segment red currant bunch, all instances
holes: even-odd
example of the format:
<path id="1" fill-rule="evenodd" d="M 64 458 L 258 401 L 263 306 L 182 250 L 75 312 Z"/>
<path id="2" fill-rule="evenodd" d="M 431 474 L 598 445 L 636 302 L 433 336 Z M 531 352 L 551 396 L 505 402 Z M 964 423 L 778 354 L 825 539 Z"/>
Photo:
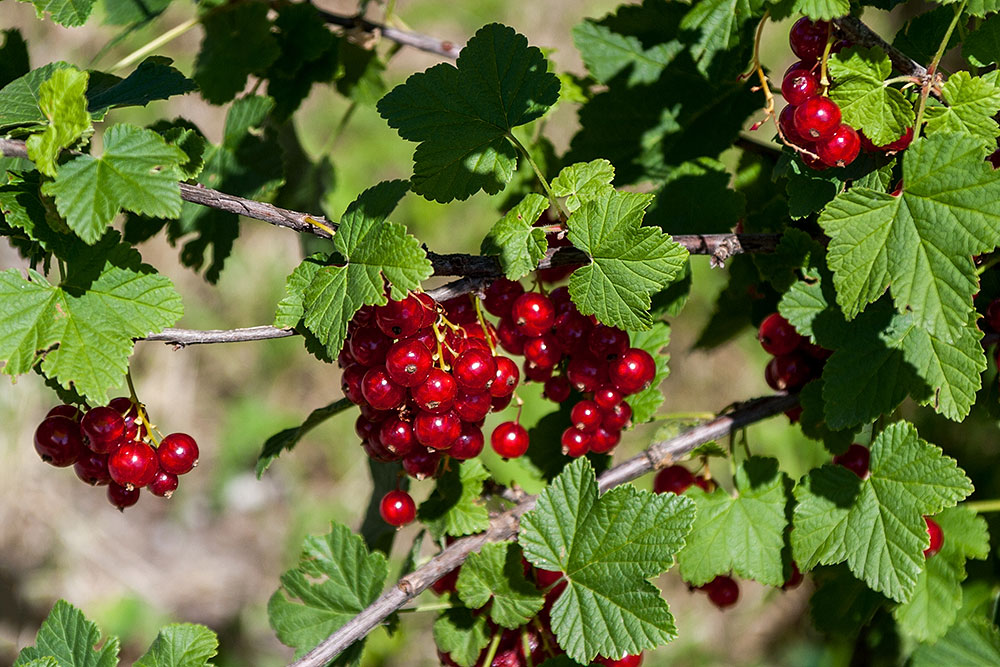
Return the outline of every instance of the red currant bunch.
<path id="1" fill-rule="evenodd" d="M 107 495 L 112 505 L 122 510 L 137 503 L 142 486 L 157 496 L 169 498 L 178 486 L 178 476 L 190 472 L 197 464 L 199 453 L 196 441 L 185 433 L 173 433 L 166 436 L 157 444 L 147 431 L 144 415 L 140 416 L 141 406 L 126 397 L 117 397 L 106 406 L 97 406 L 84 412 L 72 405 L 58 405 L 51 409 L 37 428 L 34 437 L 35 449 L 43 460 L 57 467 L 73 466 L 78 478 L 93 486 L 108 486 Z"/>
<path id="2" fill-rule="evenodd" d="M 765 379 L 770 387 L 777 391 L 794 391 L 799 389 L 811 380 L 819 377 L 826 360 L 831 354 L 828 350 L 812 343 L 797 332 L 793 326 L 778 313 L 771 313 L 761 323 L 758 330 L 758 339 L 763 349 L 773 356 L 765 368 Z M 799 407 L 786 413 L 794 424 L 802 412 Z"/>

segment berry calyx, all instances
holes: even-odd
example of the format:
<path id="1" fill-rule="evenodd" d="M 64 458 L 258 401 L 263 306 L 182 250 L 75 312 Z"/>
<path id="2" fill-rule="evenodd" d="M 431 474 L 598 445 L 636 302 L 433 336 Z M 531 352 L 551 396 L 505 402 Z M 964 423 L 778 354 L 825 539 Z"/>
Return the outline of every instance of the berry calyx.
<path id="1" fill-rule="evenodd" d="M 939 524 L 932 518 L 924 516 L 926 527 L 930 542 L 928 547 L 923 552 L 924 558 L 929 558 L 937 554 L 942 549 L 944 537 L 943 531 Z"/>
<path id="2" fill-rule="evenodd" d="M 864 479 L 869 475 L 870 454 L 870 450 L 862 445 L 855 443 L 850 445 L 846 452 L 833 456 L 833 464 L 842 466 L 855 473 L 859 478 Z"/>
<path id="3" fill-rule="evenodd" d="M 679 465 L 672 465 L 659 471 L 654 479 L 653 486 L 654 493 L 663 493 L 670 492 L 680 495 L 688 488 L 694 484 L 694 475 L 686 468 Z"/>
<path id="4" fill-rule="evenodd" d="M 397 528 L 409 524 L 416 518 L 416 506 L 412 498 L 407 492 L 399 490 L 392 490 L 385 494 L 380 502 L 380 514 L 385 522 Z"/>
<path id="5" fill-rule="evenodd" d="M 143 487 L 150 483 L 154 478 L 159 468 L 156 451 L 145 442 L 126 442 L 118 448 L 108 459 L 108 470 L 112 480 L 119 485 L 126 487 Z"/>
<path id="6" fill-rule="evenodd" d="M 614 386 L 625 395 L 635 394 L 649 386 L 655 377 L 656 371 L 656 363 L 650 354 L 641 348 L 629 348 L 621 357 L 613 361 L 608 368 L 609 378 Z"/>
<path id="7" fill-rule="evenodd" d="M 516 299 L 512 305 L 511 318 L 517 330 L 523 335 L 530 338 L 539 336 L 551 329 L 555 319 L 555 309 L 548 297 L 536 292 L 527 292 Z"/>
<path id="8" fill-rule="evenodd" d="M 739 596 L 739 587 L 737 582 L 729 576 L 721 575 L 699 588 L 708 594 L 709 599 L 714 605 L 720 609 L 725 609 L 737 603 Z"/>
<path id="9" fill-rule="evenodd" d="M 807 69 L 803 67 L 788 72 L 784 77 L 781 86 L 781 93 L 789 105 L 797 106 L 809 99 L 818 95 L 820 91 L 820 83 L 817 77 Z"/>
<path id="10" fill-rule="evenodd" d="M 159 465 L 165 471 L 177 475 L 187 474 L 198 464 L 199 456 L 199 448 L 193 437 L 184 433 L 172 433 L 164 437 L 156 451 Z"/>
<path id="11" fill-rule="evenodd" d="M 136 504 L 140 495 L 140 489 L 137 487 L 130 488 L 111 482 L 108 486 L 107 493 L 107 497 L 110 503 L 121 511 Z"/>
<path id="12" fill-rule="evenodd" d="M 775 356 L 789 354 L 799 347 L 805 340 L 783 316 L 776 312 L 767 316 L 760 324 L 757 337 L 763 349 L 768 353 Z"/>
<path id="13" fill-rule="evenodd" d="M 797 107 L 794 114 L 795 126 L 799 135 L 807 140 L 814 141 L 831 136 L 841 124 L 841 112 L 837 104 L 825 96 L 818 96 L 809 99 Z"/>
<path id="14" fill-rule="evenodd" d="M 528 432 L 516 422 L 510 421 L 499 424 L 494 430 L 491 436 L 491 446 L 500 456 L 506 459 L 517 458 L 521 456 L 527 451 L 529 444 Z"/>
<path id="15" fill-rule="evenodd" d="M 390 376 L 395 382 L 404 387 L 413 387 L 425 381 L 433 365 L 433 358 L 431 352 L 419 339 L 403 339 L 391 346 L 385 358 L 385 367 Z"/>
<path id="16" fill-rule="evenodd" d="M 36 429 L 34 436 L 34 447 L 42 460 L 56 467 L 66 467 L 72 465 L 84 455 L 84 445 L 79 424 L 68 417 L 58 415 L 49 417 L 42 421 Z"/>
<path id="17" fill-rule="evenodd" d="M 857 132 L 851 127 L 845 124 L 840 124 L 831 135 L 817 142 L 814 148 L 816 153 L 824 163 L 832 167 L 843 167 L 852 163 L 858 156 L 860 149 L 860 142 Z"/>

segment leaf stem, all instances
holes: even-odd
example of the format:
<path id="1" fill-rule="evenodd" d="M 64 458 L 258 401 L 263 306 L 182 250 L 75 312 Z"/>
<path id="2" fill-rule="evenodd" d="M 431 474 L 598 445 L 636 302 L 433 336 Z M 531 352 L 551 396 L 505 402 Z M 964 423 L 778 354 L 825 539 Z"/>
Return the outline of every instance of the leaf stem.
<path id="1" fill-rule="evenodd" d="M 507 132 L 506 136 L 512 141 L 529 163 L 547 195 L 551 205 L 556 211 L 562 220 L 567 220 L 569 216 L 555 197 L 542 171 L 530 154 L 526 147 L 514 136 L 513 132 Z"/>
<path id="2" fill-rule="evenodd" d="M 482 664 L 487 665 L 491 665 L 498 649 L 499 644 L 501 637 L 501 633 L 498 629 L 494 634 L 487 651 L 485 659 Z"/>
<path id="3" fill-rule="evenodd" d="M 976 268 L 976 275 L 982 275 L 986 271 L 999 263 L 1000 263 L 1000 252 L 990 258 L 982 264 Z"/>
<path id="4" fill-rule="evenodd" d="M 200 23 L 199 18 L 195 17 L 188 20 L 171 29 L 152 40 L 111 66 L 110 71 L 115 71 L 123 69 L 130 66 L 155 50 L 182 35 Z"/>
<path id="5" fill-rule="evenodd" d="M 955 13 L 949 26 L 941 41 L 932 61 L 927 69 L 927 74 L 923 82 L 918 109 L 914 126 L 914 132 L 919 136 L 921 129 L 927 98 L 938 76 L 937 72 L 938 66 L 946 50 L 952 34 L 967 4 L 967 0 L 964 0 L 956 6 Z"/>
<path id="6" fill-rule="evenodd" d="M 971 501 L 962 503 L 960 506 L 971 510 L 978 513 L 983 513 L 1000 512 L 1000 499 L 988 499 L 990 500 Z"/>

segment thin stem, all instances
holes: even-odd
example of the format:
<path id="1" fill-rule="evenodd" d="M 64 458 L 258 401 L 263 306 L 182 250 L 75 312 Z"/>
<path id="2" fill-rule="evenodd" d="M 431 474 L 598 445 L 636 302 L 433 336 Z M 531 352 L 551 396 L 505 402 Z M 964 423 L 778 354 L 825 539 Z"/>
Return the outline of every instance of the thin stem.
<path id="1" fill-rule="evenodd" d="M 763 31 L 765 25 L 769 18 L 770 13 L 767 9 L 759 22 L 755 34 L 753 57 L 753 66 L 759 80 L 761 89 L 765 97 L 765 104 L 764 109 L 766 116 L 762 123 L 766 121 L 767 117 L 774 117 L 774 96 L 771 92 L 768 79 L 763 70 L 759 54 Z"/>
<path id="2" fill-rule="evenodd" d="M 531 654 L 532 653 L 529 638 L 527 631 L 527 627 L 523 627 L 521 634 L 522 652 L 527 662 L 527 667 L 534 667 L 534 663 Z"/>
<path id="3" fill-rule="evenodd" d="M 150 439 L 158 446 L 160 441 L 155 437 L 154 432 L 159 433 L 162 439 L 162 434 L 149 420 L 143 403 L 138 399 L 129 367 L 126 372 L 126 378 L 127 384 L 130 394 L 130 399 L 133 405 L 135 405 L 138 417 L 145 428 Z"/>
<path id="4" fill-rule="evenodd" d="M 1000 499 L 988 499 L 990 500 L 971 501 L 962 503 L 960 506 L 971 510 L 978 513 L 985 513 L 1000 512 Z"/>
<path id="5" fill-rule="evenodd" d="M 821 72 L 820 83 L 823 89 L 823 95 L 827 94 L 830 83 L 827 70 L 827 65 L 832 45 L 832 37 L 833 23 L 829 24 L 828 23 L 826 44 L 821 59 Z"/>
<path id="6" fill-rule="evenodd" d="M 976 274 L 981 275 L 988 270 L 999 263 L 1000 263 L 1000 253 L 994 255 L 982 264 L 976 268 Z"/>
<path id="7" fill-rule="evenodd" d="M 147 43 L 110 67 L 110 71 L 116 71 L 129 67 L 157 49 L 182 35 L 199 24 L 199 18 L 195 17 L 184 22 Z"/>
<path id="8" fill-rule="evenodd" d="M 491 665 L 496 654 L 502 634 L 499 628 L 494 633 L 493 637 L 487 651 L 485 659 L 482 664 L 487 665 Z"/>
<path id="9" fill-rule="evenodd" d="M 567 220 L 569 216 L 558 201 L 551 189 L 543 173 L 540 168 L 534 160 L 525 146 L 516 138 L 512 132 L 508 132 L 506 136 L 512 141 L 522 154 L 526 158 L 547 195 L 551 204 L 562 220 Z"/>
<path id="10" fill-rule="evenodd" d="M 918 136 L 921 131 L 922 121 L 928 97 L 937 77 L 937 69 L 946 50 L 952 34 L 967 4 L 967 0 L 963 0 L 960 4 L 956 6 L 955 13 L 931 63 L 927 69 L 927 75 L 923 82 L 918 109 L 914 126 L 914 131 Z"/>

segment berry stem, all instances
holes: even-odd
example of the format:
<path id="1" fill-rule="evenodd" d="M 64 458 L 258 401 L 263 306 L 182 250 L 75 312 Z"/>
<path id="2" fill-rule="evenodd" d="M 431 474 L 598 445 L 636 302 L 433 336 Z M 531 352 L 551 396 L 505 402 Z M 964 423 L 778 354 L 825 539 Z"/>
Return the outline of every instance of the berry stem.
<path id="1" fill-rule="evenodd" d="M 486 665 L 492 665 L 493 660 L 496 655 L 501 637 L 500 629 L 498 628 L 494 633 L 491 641 L 489 645 L 484 659 L 481 664 Z"/>
<path id="2" fill-rule="evenodd" d="M 829 56 L 832 45 L 832 40 L 831 40 L 833 25 L 831 22 L 827 28 L 827 38 L 820 64 L 821 68 L 820 84 L 822 87 L 822 95 L 826 97 L 830 83 L 828 76 L 827 65 Z"/>
<path id="3" fill-rule="evenodd" d="M 522 650 L 526 663 L 527 667 L 534 667 L 533 660 L 531 654 L 530 640 L 527 632 L 527 628 L 523 627 L 521 633 L 521 638 Z"/>
<path id="4" fill-rule="evenodd" d="M 961 506 L 978 513 L 985 513 L 1000 512 L 1000 499 L 990 499 L 986 500 L 964 502 Z"/>
<path id="5" fill-rule="evenodd" d="M 757 27 L 755 34 L 753 62 L 753 66 L 760 82 L 760 87 L 765 97 L 765 102 L 764 109 L 766 116 L 774 118 L 777 126 L 777 121 L 774 112 L 774 96 L 770 89 L 767 77 L 763 70 L 759 54 L 763 31 L 764 27 L 770 16 L 769 10 L 766 10 Z"/>
<path id="6" fill-rule="evenodd" d="M 126 372 L 126 379 L 131 401 L 136 407 L 138 417 L 145 428 L 149 438 L 153 441 L 154 446 L 158 447 L 163 435 L 148 419 L 144 404 L 138 400 L 136 391 L 133 382 L 129 368 Z M 158 433 L 159 438 L 155 437 Z"/>
<path id="7" fill-rule="evenodd" d="M 473 299 L 478 321 L 483 331 L 486 342 L 489 347 L 492 354 L 496 357 L 496 347 L 488 329 L 487 322 L 482 311 L 481 299 L 473 297 Z"/>
<path id="8" fill-rule="evenodd" d="M 543 173 L 540 168 L 534 160 L 525 146 L 514 136 L 513 132 L 508 132 L 506 136 L 519 149 L 530 165 L 543 188 L 549 200 L 552 207 L 564 222 L 569 218 L 568 214 L 563 208 L 553 193 Z"/>

